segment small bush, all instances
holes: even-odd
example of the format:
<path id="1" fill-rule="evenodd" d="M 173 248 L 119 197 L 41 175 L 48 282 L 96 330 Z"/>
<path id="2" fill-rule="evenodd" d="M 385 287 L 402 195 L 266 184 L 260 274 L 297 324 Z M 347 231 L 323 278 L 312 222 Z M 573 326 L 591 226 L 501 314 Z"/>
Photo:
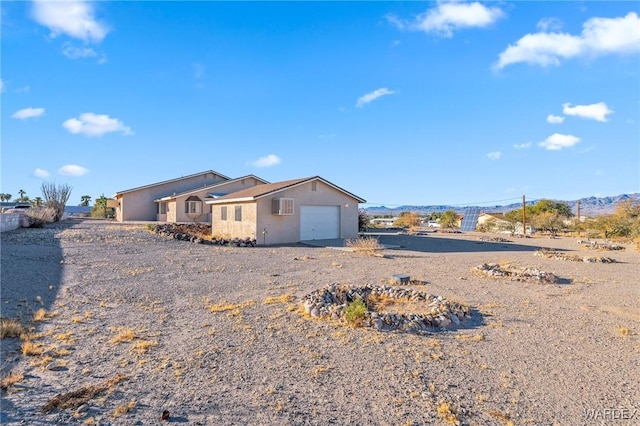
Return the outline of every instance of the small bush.
<path id="1" fill-rule="evenodd" d="M 12 386 L 22 381 L 24 377 L 23 373 L 18 373 L 12 372 L 8 374 L 3 376 L 0 380 L 0 389 L 5 390 L 9 389 Z"/>
<path id="2" fill-rule="evenodd" d="M 29 209 L 26 214 L 28 218 L 30 228 L 42 228 L 45 224 L 54 222 L 54 218 L 56 217 L 56 211 L 52 208 L 45 207 L 41 208 Z"/>
<path id="3" fill-rule="evenodd" d="M 377 251 L 381 250 L 382 248 L 377 239 L 372 237 L 365 237 L 363 238 L 353 239 L 349 239 L 345 241 L 345 246 L 352 249 L 355 252 L 363 254 L 369 256 L 375 255 Z"/>
<path id="4" fill-rule="evenodd" d="M 366 314 L 368 310 L 366 305 L 362 299 L 358 298 L 347 305 L 344 309 L 344 317 L 347 322 L 348 323 L 353 326 L 356 327 L 362 326 L 363 322 L 366 317 Z"/>
<path id="5" fill-rule="evenodd" d="M 44 349 L 41 344 L 35 344 L 30 341 L 31 340 L 26 340 L 28 341 L 23 342 L 21 348 L 23 355 L 28 356 L 37 356 L 41 355 L 44 351 Z"/>
<path id="6" fill-rule="evenodd" d="M 17 321 L 13 320 L 8 320 L 2 319 L 0 326 L 0 338 L 4 339 L 5 338 L 11 338 L 20 337 L 25 331 L 24 327 Z"/>
<path id="7" fill-rule="evenodd" d="M 34 313 L 33 321 L 35 322 L 39 322 L 47 320 L 49 316 L 46 310 L 41 308 L 42 309 L 40 309 Z"/>

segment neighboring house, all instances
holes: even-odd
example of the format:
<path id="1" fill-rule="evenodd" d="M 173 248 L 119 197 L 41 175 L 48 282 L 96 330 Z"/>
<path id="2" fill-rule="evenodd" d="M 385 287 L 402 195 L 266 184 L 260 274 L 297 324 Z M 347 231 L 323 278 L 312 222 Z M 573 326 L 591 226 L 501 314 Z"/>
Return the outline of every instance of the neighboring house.
<path id="1" fill-rule="evenodd" d="M 231 178 L 210 170 L 204 172 L 126 190 L 116 193 L 114 197 L 118 204 L 116 208 L 116 220 L 121 222 L 124 221 L 156 221 L 159 212 L 157 200 L 167 196 L 206 187 L 229 180 Z"/>
<path id="2" fill-rule="evenodd" d="M 211 222 L 211 207 L 205 204 L 205 202 L 213 199 L 219 198 L 225 195 L 253 187 L 257 185 L 267 184 L 268 182 L 254 175 L 246 176 L 187 191 L 177 194 L 170 195 L 154 200 L 158 205 L 157 221 L 162 222 L 176 223 L 185 222 Z"/>
<path id="3" fill-rule="evenodd" d="M 358 238 L 358 204 L 366 201 L 318 176 L 261 185 L 232 193 L 219 198 L 206 201 L 212 208 L 212 232 L 214 236 L 223 236 L 229 238 L 256 238 L 258 244 L 285 244 L 308 240 L 343 238 Z"/>
<path id="4" fill-rule="evenodd" d="M 370 219 L 369 223 L 373 226 L 380 227 L 388 228 L 393 227 L 395 222 L 398 218 L 399 217 L 393 217 L 391 218 L 376 218 Z"/>
<path id="5" fill-rule="evenodd" d="M 513 231 L 515 225 L 504 218 L 504 213 L 481 213 L 478 218 L 477 225 L 477 229 L 483 229 L 487 231 L 494 232 L 507 232 L 509 233 Z"/>

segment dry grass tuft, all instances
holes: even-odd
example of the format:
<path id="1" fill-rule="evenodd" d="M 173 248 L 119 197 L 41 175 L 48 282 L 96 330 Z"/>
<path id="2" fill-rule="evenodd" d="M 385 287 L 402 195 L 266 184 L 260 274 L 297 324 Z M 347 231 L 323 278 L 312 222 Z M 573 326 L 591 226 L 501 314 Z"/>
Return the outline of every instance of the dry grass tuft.
<path id="1" fill-rule="evenodd" d="M 119 328 L 115 330 L 118 334 L 112 338 L 109 342 L 113 344 L 124 342 L 128 342 L 131 341 L 137 337 L 135 330 L 128 328 Z"/>
<path id="2" fill-rule="evenodd" d="M 13 320 L 3 319 L 0 323 L 0 338 L 4 339 L 5 338 L 9 338 L 20 337 L 26 331 L 24 327 L 17 321 Z"/>
<path id="3" fill-rule="evenodd" d="M 157 342 L 155 341 L 151 341 L 141 340 L 136 342 L 135 342 L 130 349 L 133 354 L 140 356 L 146 353 L 153 347 L 157 346 Z"/>
<path id="4" fill-rule="evenodd" d="M 624 336 L 627 336 L 631 334 L 631 332 L 629 328 L 625 327 L 619 327 L 617 330 L 618 333 Z"/>
<path id="5" fill-rule="evenodd" d="M 119 406 L 114 410 L 113 417 L 117 418 L 131 411 L 135 408 L 136 404 L 136 400 L 132 400 L 127 403 Z"/>
<path id="6" fill-rule="evenodd" d="M 34 343 L 29 340 L 27 340 L 22 343 L 21 350 L 24 356 L 38 356 L 42 354 L 44 350 L 42 344 L 40 344 Z"/>
<path id="7" fill-rule="evenodd" d="M 263 302 L 263 304 L 287 303 L 293 300 L 294 296 L 290 294 L 286 294 L 279 296 L 267 297 Z"/>
<path id="8" fill-rule="evenodd" d="M 115 386 L 122 381 L 127 379 L 127 377 L 123 375 L 118 375 L 97 385 L 89 385 L 73 391 L 58 395 L 51 399 L 41 408 L 41 412 L 48 413 L 57 409 L 76 408 L 86 403 L 91 400 L 96 396 L 106 391 L 110 388 Z"/>
<path id="9" fill-rule="evenodd" d="M 317 377 L 321 374 L 332 370 L 335 368 L 332 366 L 325 366 L 319 365 L 313 369 L 313 373 L 315 377 Z"/>
<path id="10" fill-rule="evenodd" d="M 440 401 L 437 411 L 438 416 L 447 424 L 459 424 L 458 415 L 453 409 L 450 403 L 444 401 Z"/>
<path id="11" fill-rule="evenodd" d="M 39 322 L 47 320 L 50 317 L 45 309 L 38 309 L 34 314 L 33 321 L 35 322 Z"/>
<path id="12" fill-rule="evenodd" d="M 235 304 L 230 303 L 226 302 L 222 302 L 217 304 L 213 304 L 209 306 L 210 311 L 215 313 L 216 312 L 234 311 L 254 306 L 257 303 L 253 300 L 249 300 Z"/>
<path id="13" fill-rule="evenodd" d="M 61 333 L 54 336 L 54 339 L 67 344 L 73 344 L 74 342 L 74 334 L 71 332 L 67 332 L 65 333 Z"/>
<path id="14" fill-rule="evenodd" d="M 23 373 L 18 373 L 12 372 L 8 374 L 3 376 L 0 380 L 0 389 L 5 390 L 5 391 L 14 385 L 21 382 L 24 378 L 24 377 Z"/>
<path id="15" fill-rule="evenodd" d="M 477 334 L 473 335 L 456 335 L 455 338 L 456 340 L 469 341 L 479 342 L 484 340 L 484 336 L 481 332 Z"/>
<path id="16" fill-rule="evenodd" d="M 349 239 L 345 241 L 345 246 L 353 250 L 354 252 L 362 254 L 366 256 L 374 256 L 383 249 L 377 239 L 372 237 L 365 237 L 363 238 L 353 239 Z"/>
<path id="17" fill-rule="evenodd" d="M 498 411 L 494 410 L 491 410 L 487 413 L 492 416 L 503 421 L 504 421 L 507 426 L 513 426 L 514 424 L 512 420 L 506 415 Z"/>

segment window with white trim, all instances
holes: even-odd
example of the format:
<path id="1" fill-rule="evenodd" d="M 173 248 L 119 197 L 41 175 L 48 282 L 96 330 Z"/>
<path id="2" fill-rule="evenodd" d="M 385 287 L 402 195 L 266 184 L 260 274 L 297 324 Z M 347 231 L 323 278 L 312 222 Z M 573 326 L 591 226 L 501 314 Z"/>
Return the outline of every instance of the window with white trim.
<path id="1" fill-rule="evenodd" d="M 196 196 L 192 196 L 188 198 L 187 199 L 185 203 L 185 213 L 190 214 L 202 214 L 202 200 Z"/>
<path id="2" fill-rule="evenodd" d="M 235 207 L 235 221 L 242 221 L 242 206 L 240 205 L 236 206 Z"/>
<path id="3" fill-rule="evenodd" d="M 222 221 L 227 221 L 227 206 L 221 206 L 220 211 L 221 222 Z"/>

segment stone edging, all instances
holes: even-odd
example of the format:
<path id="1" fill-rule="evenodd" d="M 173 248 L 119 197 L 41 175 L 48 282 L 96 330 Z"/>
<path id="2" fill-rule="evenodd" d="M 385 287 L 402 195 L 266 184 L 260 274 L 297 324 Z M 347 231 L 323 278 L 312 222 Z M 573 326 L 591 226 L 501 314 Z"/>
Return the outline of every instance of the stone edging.
<path id="1" fill-rule="evenodd" d="M 334 283 L 307 295 L 302 300 L 302 304 L 306 313 L 312 317 L 339 320 L 344 320 L 344 310 L 350 303 L 359 299 L 363 300 L 366 305 L 369 296 L 382 297 L 417 302 L 427 302 L 430 306 L 422 313 L 403 314 L 386 312 L 377 312 L 369 307 L 362 322 L 362 326 L 374 328 L 381 331 L 398 331 L 422 333 L 452 326 L 457 326 L 471 316 L 471 309 L 466 305 L 456 302 L 451 302 L 441 297 L 413 289 L 393 286 L 378 286 L 368 285 L 361 287 L 353 287 Z"/>

